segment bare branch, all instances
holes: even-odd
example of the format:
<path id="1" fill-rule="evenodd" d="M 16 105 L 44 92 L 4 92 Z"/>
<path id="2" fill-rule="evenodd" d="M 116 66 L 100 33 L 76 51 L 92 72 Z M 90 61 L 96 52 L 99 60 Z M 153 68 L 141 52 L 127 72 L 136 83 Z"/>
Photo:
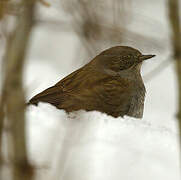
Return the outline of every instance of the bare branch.
<path id="1" fill-rule="evenodd" d="M 179 9 L 179 1 L 177 0 L 168 0 L 168 3 L 169 19 L 172 32 L 172 37 L 173 53 L 175 61 L 175 67 L 177 75 L 178 85 L 178 112 L 177 116 L 179 121 L 180 139 L 180 144 L 181 142 L 181 35 L 180 37 L 181 31 L 180 26 Z"/>
<path id="2" fill-rule="evenodd" d="M 5 64 L 5 77 L 2 96 L 4 108 L 6 108 L 6 114 L 9 125 L 10 123 L 10 128 L 12 140 L 13 154 L 12 160 L 13 168 L 13 180 L 32 180 L 33 176 L 33 170 L 32 166 L 28 163 L 27 151 L 25 121 L 25 102 L 23 86 L 22 81 L 23 68 L 25 59 L 26 51 L 31 30 L 33 23 L 33 19 L 34 5 L 35 1 L 29 0 L 22 0 L 21 4 L 24 3 L 23 9 L 20 16 L 18 18 L 17 24 L 16 28 L 14 32 L 10 37 L 8 41 L 6 49 Z"/>

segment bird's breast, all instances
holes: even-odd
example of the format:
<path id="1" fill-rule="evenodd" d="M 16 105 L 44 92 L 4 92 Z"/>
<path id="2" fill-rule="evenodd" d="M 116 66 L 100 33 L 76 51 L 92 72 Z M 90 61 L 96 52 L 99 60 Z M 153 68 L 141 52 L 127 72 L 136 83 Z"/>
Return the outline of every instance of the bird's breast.
<path id="1" fill-rule="evenodd" d="M 122 116 L 126 115 L 138 118 L 142 118 L 143 114 L 144 104 L 145 92 L 145 88 L 143 83 L 141 80 L 139 83 L 134 81 L 128 81 L 124 80 L 118 81 L 114 80 L 104 85 L 104 89 L 100 95 L 102 97 L 101 101 L 104 102 L 104 106 L 112 113 L 109 114 L 113 114 L 115 117 Z"/>
<path id="2" fill-rule="evenodd" d="M 130 104 L 129 110 L 127 114 L 129 116 L 135 117 L 138 118 L 142 118 L 143 114 L 144 107 L 145 93 L 146 92 L 145 87 L 143 83 L 140 83 L 138 87 L 138 85 L 135 85 L 135 89 L 132 93 Z"/>

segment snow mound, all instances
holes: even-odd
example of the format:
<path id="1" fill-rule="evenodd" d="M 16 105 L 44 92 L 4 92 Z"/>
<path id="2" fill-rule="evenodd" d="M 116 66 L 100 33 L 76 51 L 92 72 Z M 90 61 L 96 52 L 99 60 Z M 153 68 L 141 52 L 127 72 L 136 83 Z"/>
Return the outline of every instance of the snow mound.
<path id="1" fill-rule="evenodd" d="M 63 110 L 59 110 L 48 104 L 44 103 L 40 103 L 38 107 L 30 106 L 27 111 L 27 116 L 28 122 L 27 126 L 28 130 L 29 148 L 30 157 L 34 164 L 44 167 L 39 170 L 39 179 L 45 179 L 48 177 L 53 179 L 76 180 L 109 180 L 111 179 L 118 180 L 122 179 L 127 180 L 135 179 L 144 180 L 151 180 L 155 179 L 161 180 L 180 179 L 179 174 L 179 159 L 178 134 L 171 129 L 163 127 L 158 127 L 145 120 L 136 119 L 128 117 L 122 118 L 115 118 L 99 112 L 94 111 L 90 112 L 80 111 L 68 114 Z"/>

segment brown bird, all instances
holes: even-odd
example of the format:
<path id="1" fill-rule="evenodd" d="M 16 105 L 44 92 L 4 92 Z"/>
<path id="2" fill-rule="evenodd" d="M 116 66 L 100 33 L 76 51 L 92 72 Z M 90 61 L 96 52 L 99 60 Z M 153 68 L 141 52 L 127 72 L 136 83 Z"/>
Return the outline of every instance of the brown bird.
<path id="1" fill-rule="evenodd" d="M 28 103 L 37 105 L 39 101 L 40 102 L 46 102 L 51 104 L 55 106 L 60 109 L 64 109 L 66 112 L 70 112 L 82 109 L 88 111 L 96 110 L 102 112 L 106 113 L 115 117 L 127 115 L 138 118 L 142 118 L 143 114 L 145 93 L 145 87 L 140 73 L 140 69 L 143 61 L 151 58 L 156 55 L 143 55 L 137 50 L 133 48 L 126 46 L 117 46 L 108 49 L 102 52 L 86 65 L 72 73 L 58 82 L 58 83 L 33 97 Z"/>

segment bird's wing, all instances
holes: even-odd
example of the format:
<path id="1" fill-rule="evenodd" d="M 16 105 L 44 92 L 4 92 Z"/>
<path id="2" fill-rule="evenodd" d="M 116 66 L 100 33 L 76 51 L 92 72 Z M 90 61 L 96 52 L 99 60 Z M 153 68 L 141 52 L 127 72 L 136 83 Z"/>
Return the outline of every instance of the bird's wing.
<path id="1" fill-rule="evenodd" d="M 72 95 L 71 94 L 72 90 L 74 90 L 78 89 L 86 78 L 83 74 L 84 69 L 82 68 L 81 68 L 76 71 L 75 71 L 58 82 L 58 83 L 51 87 L 34 96 L 35 97 L 31 98 L 28 104 L 33 104 L 37 105 L 40 102 L 46 102 L 51 104 L 57 106 L 63 102 L 64 102 L 66 98 L 67 98 Z"/>

